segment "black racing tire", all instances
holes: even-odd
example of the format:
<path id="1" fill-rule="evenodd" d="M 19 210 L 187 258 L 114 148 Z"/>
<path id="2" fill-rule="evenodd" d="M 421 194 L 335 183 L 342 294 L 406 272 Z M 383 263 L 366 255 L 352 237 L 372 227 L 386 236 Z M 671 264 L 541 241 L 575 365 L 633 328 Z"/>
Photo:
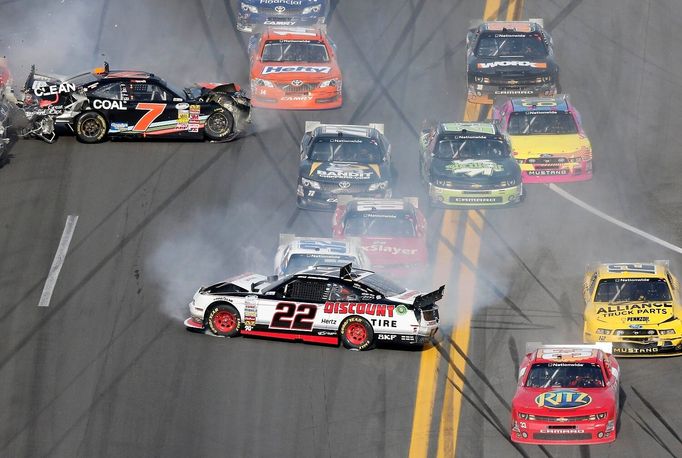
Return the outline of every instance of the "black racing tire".
<path id="1" fill-rule="evenodd" d="M 206 319 L 206 325 L 213 334 L 225 337 L 232 337 L 238 335 L 241 325 L 241 318 L 239 313 L 233 305 L 225 303 L 223 303 L 212 307 L 208 313 Z"/>
<path id="2" fill-rule="evenodd" d="M 374 341 L 374 332 L 372 327 L 367 320 L 359 316 L 351 316 L 342 322 L 339 331 L 343 345 L 350 350 L 361 351 L 369 349 Z"/>
<path id="3" fill-rule="evenodd" d="M 205 125 L 205 134 L 208 139 L 215 141 L 222 141 L 227 139 L 234 132 L 234 119 L 231 113 L 227 110 L 223 108 L 218 108 L 212 112 L 206 120 Z"/>
<path id="4" fill-rule="evenodd" d="M 108 124 L 106 118 L 101 113 L 94 111 L 89 111 L 79 116 L 76 121 L 75 131 L 77 139 L 81 142 L 91 144 L 103 141 L 106 136 L 108 129 Z"/>

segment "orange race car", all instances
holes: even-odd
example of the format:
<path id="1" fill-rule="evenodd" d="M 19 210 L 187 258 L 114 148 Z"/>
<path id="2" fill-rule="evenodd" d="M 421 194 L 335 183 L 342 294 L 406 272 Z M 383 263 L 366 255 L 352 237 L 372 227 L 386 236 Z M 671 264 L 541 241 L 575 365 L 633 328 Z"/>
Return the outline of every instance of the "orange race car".
<path id="1" fill-rule="evenodd" d="M 259 36 L 255 36 L 250 43 L 251 69 L 251 83 L 252 105 L 256 107 L 309 110 L 339 108 L 342 104 L 342 77 L 336 58 L 335 46 L 327 36 L 323 28 L 312 29 L 294 28 L 270 28 Z"/>

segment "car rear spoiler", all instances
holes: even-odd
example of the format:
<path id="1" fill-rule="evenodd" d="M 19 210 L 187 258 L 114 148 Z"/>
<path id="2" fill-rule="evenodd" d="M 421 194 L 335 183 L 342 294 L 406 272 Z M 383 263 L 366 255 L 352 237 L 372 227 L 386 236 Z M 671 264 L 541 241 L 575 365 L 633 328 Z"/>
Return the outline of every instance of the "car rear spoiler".
<path id="1" fill-rule="evenodd" d="M 599 342 L 592 344 L 544 344 L 541 342 L 526 342 L 526 354 L 532 353 L 539 349 L 560 349 L 593 350 L 598 349 L 610 354 L 612 353 L 613 344 L 610 342 Z"/>
<path id="2" fill-rule="evenodd" d="M 416 309 L 421 309 L 438 301 L 442 299 L 444 293 L 445 285 L 442 285 L 440 288 L 427 294 L 420 295 L 416 296 L 413 303 L 413 307 Z"/>
<path id="3" fill-rule="evenodd" d="M 382 134 L 384 134 L 384 123 L 370 123 L 366 125 L 356 125 L 334 124 L 327 124 L 317 121 L 305 121 L 305 132 L 307 133 L 311 132 L 316 128 L 320 126 L 328 125 L 338 127 L 346 128 L 361 127 L 365 127 L 374 128 Z"/>

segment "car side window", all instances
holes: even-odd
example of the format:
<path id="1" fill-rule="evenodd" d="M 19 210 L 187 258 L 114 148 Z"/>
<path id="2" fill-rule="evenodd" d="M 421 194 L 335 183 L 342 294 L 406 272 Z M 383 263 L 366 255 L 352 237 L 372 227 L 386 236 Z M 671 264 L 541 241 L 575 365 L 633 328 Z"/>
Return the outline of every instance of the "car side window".
<path id="1" fill-rule="evenodd" d="M 283 298 L 294 301 L 319 303 L 325 301 L 328 296 L 329 290 L 327 282 L 318 280 L 302 279 L 293 279 L 293 280 L 284 285 L 281 291 Z"/>
<path id="2" fill-rule="evenodd" d="M 330 283 L 329 301 L 353 302 L 361 300 L 362 293 L 355 288 L 346 284 L 333 282 L 335 283 Z"/>
<path id="3" fill-rule="evenodd" d="M 121 89 L 122 84 L 118 83 L 112 83 L 101 87 L 92 92 L 93 96 L 100 98 L 112 100 L 122 100 Z"/>
<path id="4" fill-rule="evenodd" d="M 169 94 L 165 89 L 155 84 L 144 82 L 146 83 L 132 83 L 130 86 L 131 99 L 140 102 L 165 102 L 169 100 Z"/>
<path id="5" fill-rule="evenodd" d="M 588 289 L 589 294 L 590 298 L 593 297 L 594 289 L 594 288 L 596 284 L 597 277 L 597 273 L 596 272 L 592 275 Z"/>

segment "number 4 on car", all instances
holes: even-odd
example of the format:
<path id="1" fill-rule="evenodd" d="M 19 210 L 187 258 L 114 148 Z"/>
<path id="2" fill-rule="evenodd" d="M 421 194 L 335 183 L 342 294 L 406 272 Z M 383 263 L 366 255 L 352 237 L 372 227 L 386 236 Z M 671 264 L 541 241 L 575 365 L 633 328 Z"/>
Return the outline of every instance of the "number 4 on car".
<path id="1" fill-rule="evenodd" d="M 336 345 L 340 343 L 352 350 L 370 349 L 376 341 L 421 345 L 429 341 L 438 329 L 439 319 L 437 301 L 443 297 L 444 286 L 428 294 L 408 290 L 368 270 L 356 269 L 349 264 L 344 266 L 317 266 L 282 278 L 248 274 L 199 289 L 189 305 L 190 317 L 184 322 L 187 329 L 206 331 L 219 336 L 230 337 L 244 335 Z"/>

